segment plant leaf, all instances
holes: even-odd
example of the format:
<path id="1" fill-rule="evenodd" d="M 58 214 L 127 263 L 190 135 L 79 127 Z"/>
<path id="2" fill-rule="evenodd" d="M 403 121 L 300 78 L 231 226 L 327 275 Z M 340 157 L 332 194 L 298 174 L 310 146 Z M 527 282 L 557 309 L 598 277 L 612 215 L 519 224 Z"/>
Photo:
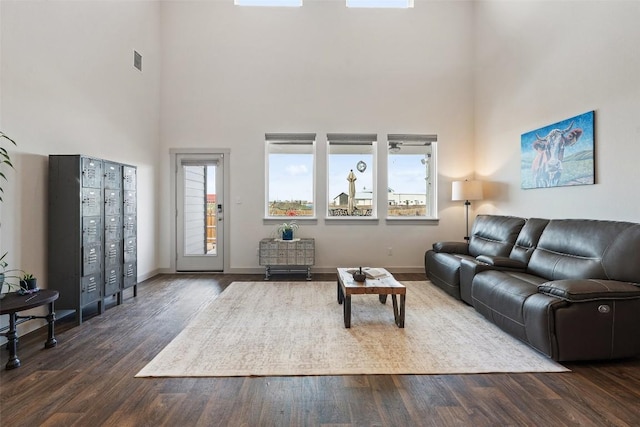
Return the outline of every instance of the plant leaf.
<path id="1" fill-rule="evenodd" d="M 0 138 L 3 138 L 8 140 L 13 143 L 13 144 L 17 146 L 17 144 L 14 140 L 7 136 L 4 132 L 0 131 Z"/>

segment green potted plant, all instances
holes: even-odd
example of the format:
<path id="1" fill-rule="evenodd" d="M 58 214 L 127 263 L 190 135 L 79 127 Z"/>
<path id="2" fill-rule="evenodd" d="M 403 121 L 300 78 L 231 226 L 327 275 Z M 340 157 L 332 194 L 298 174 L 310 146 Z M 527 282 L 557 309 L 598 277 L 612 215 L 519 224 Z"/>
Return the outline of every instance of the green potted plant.
<path id="1" fill-rule="evenodd" d="M 7 269 L 8 263 L 4 259 L 7 254 L 7 252 L 0 257 L 0 299 L 4 297 L 6 293 L 13 291 L 18 291 L 23 289 L 21 281 L 25 274 L 24 271 L 17 269 Z M 18 284 L 12 283 L 8 279 L 16 279 L 19 281 Z"/>
<path id="2" fill-rule="evenodd" d="M 293 220 L 287 223 L 280 224 L 277 229 L 278 234 L 281 236 L 282 240 L 293 240 L 294 230 L 298 230 L 299 226 L 296 221 L 297 220 Z"/>
<path id="3" fill-rule="evenodd" d="M 32 291 L 37 290 L 37 280 L 32 274 L 28 273 L 24 273 L 20 281 L 20 287 L 28 291 Z"/>

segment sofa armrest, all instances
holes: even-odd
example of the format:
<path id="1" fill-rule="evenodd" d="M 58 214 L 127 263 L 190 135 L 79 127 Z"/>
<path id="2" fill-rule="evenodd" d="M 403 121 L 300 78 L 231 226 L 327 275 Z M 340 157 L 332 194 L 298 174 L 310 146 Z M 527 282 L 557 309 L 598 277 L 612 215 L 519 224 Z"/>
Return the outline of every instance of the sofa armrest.
<path id="1" fill-rule="evenodd" d="M 496 256 L 480 255 L 475 259 L 482 263 L 488 264 L 496 269 L 506 269 L 519 270 L 524 271 L 527 267 L 525 263 L 521 261 L 509 258 L 510 257 Z"/>
<path id="2" fill-rule="evenodd" d="M 640 299 L 640 286 L 632 283 L 610 280 L 586 279 L 573 279 L 569 280 L 560 280 L 547 282 L 538 286 L 538 291 L 543 294 L 556 297 L 569 302 L 579 302 L 601 300 L 609 300 Z"/>
<path id="3" fill-rule="evenodd" d="M 433 251 L 440 253 L 444 253 L 463 254 L 468 255 L 469 249 L 469 245 L 465 242 L 437 242 L 433 244 Z"/>

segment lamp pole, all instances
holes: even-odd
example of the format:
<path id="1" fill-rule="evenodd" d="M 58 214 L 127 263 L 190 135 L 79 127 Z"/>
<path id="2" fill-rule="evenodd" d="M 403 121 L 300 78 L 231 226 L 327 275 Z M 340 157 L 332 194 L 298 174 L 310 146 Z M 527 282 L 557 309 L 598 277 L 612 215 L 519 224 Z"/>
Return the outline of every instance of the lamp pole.
<path id="1" fill-rule="evenodd" d="M 464 200 L 465 210 L 465 217 L 466 233 L 464 240 L 468 243 L 470 243 L 469 230 L 469 212 L 470 200 L 482 200 L 483 196 L 481 181 L 470 181 L 467 180 L 463 181 L 452 181 L 452 201 L 460 201 Z"/>
<path id="2" fill-rule="evenodd" d="M 465 216 L 466 230 L 466 234 L 464 238 L 465 241 L 469 242 L 470 239 L 469 234 L 469 208 L 470 204 L 471 204 L 469 200 L 466 200 L 464 204 L 465 206 Z"/>

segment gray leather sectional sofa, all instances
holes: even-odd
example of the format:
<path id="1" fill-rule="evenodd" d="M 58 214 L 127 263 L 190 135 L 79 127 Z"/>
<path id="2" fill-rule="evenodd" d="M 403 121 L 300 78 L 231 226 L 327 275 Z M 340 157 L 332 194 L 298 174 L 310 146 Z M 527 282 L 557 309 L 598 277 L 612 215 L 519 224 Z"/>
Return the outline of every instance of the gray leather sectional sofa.
<path id="1" fill-rule="evenodd" d="M 469 244 L 460 242 L 438 242 L 425 253 L 425 270 L 431 282 L 453 296 L 464 301 L 501 328 L 554 360 L 563 361 L 615 359 L 640 356 L 640 223 L 573 219 L 527 219 L 507 216 L 479 215 L 474 222 Z"/>

